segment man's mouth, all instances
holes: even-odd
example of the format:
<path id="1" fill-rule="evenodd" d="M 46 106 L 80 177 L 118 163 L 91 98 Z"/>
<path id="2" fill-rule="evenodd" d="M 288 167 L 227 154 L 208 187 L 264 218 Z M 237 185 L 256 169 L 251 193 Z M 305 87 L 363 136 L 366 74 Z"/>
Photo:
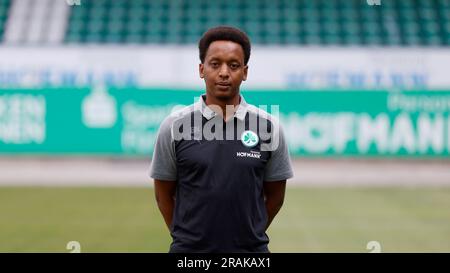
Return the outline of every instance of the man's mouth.
<path id="1" fill-rule="evenodd" d="M 220 83 L 216 83 L 217 88 L 221 90 L 228 90 L 230 88 L 231 84 L 230 83 L 222 82 L 218 82 Z"/>

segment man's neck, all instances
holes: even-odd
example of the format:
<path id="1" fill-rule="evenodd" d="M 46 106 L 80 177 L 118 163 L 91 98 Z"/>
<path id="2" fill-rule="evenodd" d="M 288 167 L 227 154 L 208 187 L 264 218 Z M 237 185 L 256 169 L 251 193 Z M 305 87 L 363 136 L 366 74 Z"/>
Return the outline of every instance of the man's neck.
<path id="1" fill-rule="evenodd" d="M 240 103 L 240 96 L 238 92 L 237 95 L 229 99 L 225 100 L 218 99 L 211 96 L 208 96 L 208 94 L 206 94 L 206 98 L 205 103 L 207 105 L 213 110 L 217 112 L 219 111 L 219 115 L 223 113 L 223 116 L 226 121 L 233 117 L 235 111 Z M 234 106 L 233 107 L 234 111 L 227 111 L 226 106 L 228 105 Z M 220 110 L 216 108 L 216 107 L 220 107 Z M 210 107 L 214 105 L 216 106 L 214 107 Z"/>

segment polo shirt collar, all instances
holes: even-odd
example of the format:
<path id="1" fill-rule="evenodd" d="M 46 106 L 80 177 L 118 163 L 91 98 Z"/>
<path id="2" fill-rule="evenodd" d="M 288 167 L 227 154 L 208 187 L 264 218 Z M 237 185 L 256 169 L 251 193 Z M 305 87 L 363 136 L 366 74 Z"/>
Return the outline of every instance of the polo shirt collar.
<path id="1" fill-rule="evenodd" d="M 199 99 L 195 105 L 195 109 L 199 110 L 205 118 L 209 120 L 210 119 L 217 115 L 218 114 L 205 104 L 206 97 L 205 93 L 204 95 L 201 95 Z M 237 109 L 234 114 L 234 118 L 235 117 L 241 120 L 244 120 L 247 112 L 248 105 L 242 95 L 240 95 L 240 104 L 239 104 Z"/>

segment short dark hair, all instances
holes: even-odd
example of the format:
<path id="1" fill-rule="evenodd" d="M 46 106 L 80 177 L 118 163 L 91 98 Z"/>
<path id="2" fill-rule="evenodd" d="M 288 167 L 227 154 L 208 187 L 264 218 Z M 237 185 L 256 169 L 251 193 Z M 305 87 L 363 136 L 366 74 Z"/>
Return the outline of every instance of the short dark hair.
<path id="1" fill-rule="evenodd" d="M 205 32 L 200 40 L 198 45 L 199 49 L 199 55 L 201 63 L 204 63 L 207 51 L 209 47 L 212 42 L 220 40 L 231 41 L 240 44 L 243 50 L 244 54 L 244 63 L 246 66 L 250 58 L 251 46 L 250 41 L 247 35 L 242 31 L 234 27 L 226 26 L 220 26 L 211 28 Z"/>

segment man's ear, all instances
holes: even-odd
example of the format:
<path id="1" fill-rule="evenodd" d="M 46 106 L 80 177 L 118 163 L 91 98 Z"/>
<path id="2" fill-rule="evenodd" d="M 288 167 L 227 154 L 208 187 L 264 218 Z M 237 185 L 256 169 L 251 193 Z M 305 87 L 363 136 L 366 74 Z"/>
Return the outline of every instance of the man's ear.
<path id="1" fill-rule="evenodd" d="M 199 66 L 199 72 L 200 78 L 202 78 L 203 80 L 204 76 L 204 67 L 203 63 L 200 63 Z"/>
<path id="2" fill-rule="evenodd" d="M 247 78 L 248 70 L 248 65 L 245 65 L 244 70 L 243 80 L 244 82 Z"/>

